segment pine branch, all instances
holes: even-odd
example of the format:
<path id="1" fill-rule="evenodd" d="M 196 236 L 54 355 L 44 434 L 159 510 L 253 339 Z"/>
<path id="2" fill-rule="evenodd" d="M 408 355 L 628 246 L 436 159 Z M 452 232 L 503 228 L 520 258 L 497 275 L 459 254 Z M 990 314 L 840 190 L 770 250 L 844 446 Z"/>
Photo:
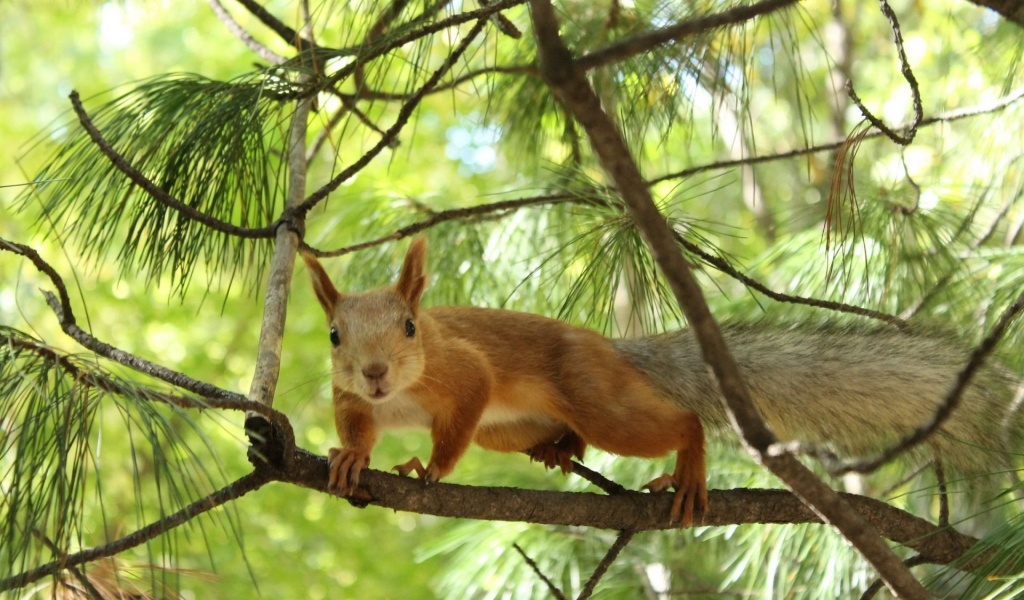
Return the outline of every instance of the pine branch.
<path id="1" fill-rule="evenodd" d="M 20 588 L 41 578 L 57 574 L 61 571 L 103 558 L 110 557 L 142 544 L 187 522 L 198 516 L 259 488 L 271 481 L 264 473 L 255 472 L 244 476 L 225 487 L 197 501 L 170 515 L 113 542 L 71 554 L 33 569 L 0 581 L 0 591 L 6 591 Z"/>
<path id="2" fill-rule="evenodd" d="M 285 42 L 300 51 L 314 46 L 309 40 L 304 38 L 294 29 L 290 27 L 274 16 L 261 5 L 254 0 L 237 0 L 241 5 L 266 26 L 273 31 Z"/>
<path id="3" fill-rule="evenodd" d="M 38 270 L 47 276 L 58 290 L 56 297 L 52 292 L 44 291 L 47 302 L 56 315 L 63 331 L 84 347 L 102 356 L 139 372 L 208 398 L 218 398 L 240 402 L 249 401 L 243 396 L 191 378 L 183 374 L 133 355 L 97 339 L 90 334 L 80 329 L 74 316 L 66 287 L 60 275 L 33 249 L 27 246 L 0 238 L 0 250 L 5 250 L 28 258 Z"/>
<path id="4" fill-rule="evenodd" d="M 142 399 L 189 409 L 213 409 L 257 412 L 283 429 L 290 430 L 291 426 L 286 415 L 268 406 L 239 396 L 233 397 L 192 397 L 177 395 L 128 383 L 105 372 L 93 369 L 87 369 L 80 365 L 69 355 L 62 354 L 50 347 L 17 331 L 0 325 L 0 347 L 6 346 L 17 352 L 28 352 L 50 362 L 58 364 L 77 384 L 94 388 L 106 393 L 116 394 L 134 399 Z"/>
<path id="5" fill-rule="evenodd" d="M 628 543 L 634 538 L 635 531 L 621 531 L 612 545 L 608 550 L 584 586 L 576 600 L 587 600 L 592 596 L 597 585 L 608 569 Z"/>
<path id="6" fill-rule="evenodd" d="M 216 231 L 244 238 L 265 238 L 274 236 L 277 227 L 277 223 L 261 228 L 240 227 L 220 220 L 192 208 L 163 190 L 131 165 L 105 140 L 93 123 L 84 109 L 77 91 L 72 91 L 69 97 L 75 112 L 90 138 L 115 167 L 124 174 L 134 183 L 163 205 L 179 213 Z"/>
<path id="7" fill-rule="evenodd" d="M 777 153 L 752 156 L 739 159 L 713 162 L 658 176 L 647 182 L 651 185 L 675 179 L 684 179 L 700 173 L 731 168 L 739 166 L 760 164 L 837 150 L 849 142 L 845 139 Z M 1000 111 L 1024 99 L 1024 88 L 1019 88 L 1009 94 L 993 101 L 942 113 L 921 120 L 919 127 L 952 122 L 964 119 Z M 880 137 L 884 135 L 881 131 L 873 131 L 863 135 L 864 140 Z M 899 125 L 897 129 L 905 128 L 909 125 Z"/>
<path id="8" fill-rule="evenodd" d="M 677 529 L 667 518 L 672 500 L 672 493 L 654 494 L 629 490 L 613 495 L 461 485 L 441 482 L 426 485 L 420 480 L 366 468 L 361 474 L 360 485 L 371 499 L 370 505 L 387 509 L 441 517 L 581 527 L 636 532 Z M 849 493 L 839 493 L 843 500 L 889 540 L 912 549 L 937 564 L 950 564 L 965 555 L 979 540 L 946 527 L 941 527 L 876 499 Z M 773 489 L 710 490 L 710 506 L 700 525 L 711 527 L 733 525 L 822 523 L 822 517 L 790 491 Z M 327 458 L 296 448 L 288 469 L 270 468 L 272 479 L 329 494 Z M 979 555 L 957 568 L 973 571 L 985 565 L 989 555 Z"/>
<path id="9" fill-rule="evenodd" d="M 695 18 L 619 41 L 604 48 L 584 55 L 575 61 L 575 68 L 585 71 L 622 61 L 634 56 L 648 52 L 666 43 L 677 42 L 687 37 L 709 32 L 718 28 L 738 25 L 755 18 L 770 14 L 795 4 L 800 0 L 763 0 L 755 4 L 739 6 L 719 13 Z"/>
<path id="10" fill-rule="evenodd" d="M 318 257 L 335 257 L 364 250 L 390 242 L 413 236 L 439 224 L 455 220 L 468 220 L 498 213 L 515 211 L 522 208 L 541 205 L 553 205 L 567 203 L 584 203 L 579 198 L 567 193 L 557 193 L 540 196 L 503 201 L 463 208 L 448 209 L 434 213 L 428 218 L 401 228 L 391 234 L 334 250 L 320 250 L 303 243 L 301 248 Z"/>
<path id="11" fill-rule="evenodd" d="M 866 108 L 854 90 L 852 81 L 848 79 L 846 83 L 847 91 L 851 99 L 868 121 L 898 145 L 907 146 L 912 142 L 923 117 L 923 112 L 919 84 L 910 66 L 904 49 L 902 33 L 896 15 L 886 0 L 880 0 L 880 9 L 889 22 L 901 67 L 901 71 L 911 90 L 914 110 L 914 120 L 905 128 L 906 134 L 902 135 L 889 128 Z"/>
<path id="12" fill-rule="evenodd" d="M 271 64 L 278 65 L 283 64 L 287 60 L 282 56 L 277 54 L 264 45 L 259 42 L 234 19 L 219 0 L 207 0 L 208 5 L 223 25 L 247 47 L 262 59 Z"/>

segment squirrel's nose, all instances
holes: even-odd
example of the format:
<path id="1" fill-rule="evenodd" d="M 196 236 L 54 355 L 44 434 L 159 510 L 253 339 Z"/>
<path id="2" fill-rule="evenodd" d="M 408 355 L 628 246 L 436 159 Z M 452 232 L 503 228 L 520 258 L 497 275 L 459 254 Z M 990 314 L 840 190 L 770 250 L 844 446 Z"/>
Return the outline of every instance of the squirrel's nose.
<path id="1" fill-rule="evenodd" d="M 389 367 L 383 363 L 373 363 L 362 368 L 362 373 L 367 380 L 374 381 L 378 381 L 386 375 Z"/>

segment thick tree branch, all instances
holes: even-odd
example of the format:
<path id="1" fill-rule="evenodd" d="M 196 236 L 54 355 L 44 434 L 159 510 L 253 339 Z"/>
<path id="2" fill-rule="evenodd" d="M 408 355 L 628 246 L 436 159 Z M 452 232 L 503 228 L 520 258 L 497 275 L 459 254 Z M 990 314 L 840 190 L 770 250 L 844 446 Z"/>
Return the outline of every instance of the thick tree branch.
<path id="1" fill-rule="evenodd" d="M 425 484 L 420 480 L 368 469 L 361 473 L 361 485 L 371 497 L 371 505 L 393 510 L 445 517 L 492 521 L 523 522 L 550 525 L 589 527 L 618 531 L 675 530 L 667 519 L 673 494 L 624 491 L 613 495 L 471 486 L 448 483 Z M 842 499 L 888 539 L 914 550 L 937 564 L 951 564 L 977 543 L 977 539 L 934 524 L 878 500 L 853 494 L 841 493 Z M 822 518 L 790 491 L 761 489 L 710 490 L 710 506 L 701 523 L 706 526 L 769 524 L 822 523 Z M 274 479 L 329 494 L 327 458 L 297 448 L 288 469 L 272 469 Z M 980 555 L 960 568 L 971 571 L 984 565 L 988 557 Z"/>
<path id="2" fill-rule="evenodd" d="M 559 36 L 559 24 L 549 0 L 530 0 L 531 12 L 543 76 L 555 95 L 583 127 L 604 169 L 614 181 L 661 270 L 666 276 L 723 394 L 731 419 L 745 442 L 765 465 L 848 539 L 875 568 L 897 594 L 910 598 L 928 598 L 928 594 L 868 523 L 834 492 L 789 453 L 774 455 L 768 452 L 777 440 L 757 412 L 744 386 L 737 366 L 729 351 L 686 261 L 676 245 L 671 228 L 659 212 L 622 136 L 603 108 L 585 75 L 575 67 L 571 54 Z"/>

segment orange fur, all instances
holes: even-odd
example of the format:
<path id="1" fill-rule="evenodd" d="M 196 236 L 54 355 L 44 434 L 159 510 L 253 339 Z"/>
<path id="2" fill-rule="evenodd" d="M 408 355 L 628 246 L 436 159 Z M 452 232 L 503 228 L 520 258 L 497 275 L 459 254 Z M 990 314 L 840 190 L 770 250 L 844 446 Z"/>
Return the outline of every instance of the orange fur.
<path id="1" fill-rule="evenodd" d="M 343 448 L 330 451 L 330 486 L 346 496 L 356 494 L 360 471 L 366 467 L 380 428 L 407 425 L 429 426 L 433 442 L 433 452 L 426 468 L 415 458 L 395 468 L 404 475 L 414 471 L 427 481 L 436 481 L 451 472 L 471 441 L 500 452 L 527 451 L 535 459 L 568 471 L 572 457 L 581 457 L 588 444 L 624 456 L 658 457 L 677 450 L 675 471 L 648 484 L 654 492 L 675 487 L 671 518 L 691 526 L 694 512 L 707 509 L 703 429 L 696 414 L 680 408 L 616 351 L 605 337 L 547 317 L 505 310 L 464 307 L 440 307 L 420 310 L 419 299 L 425 286 L 425 241 L 417 238 L 410 247 L 396 285 L 360 294 L 340 294 L 314 257 L 303 256 L 311 272 L 314 289 L 339 343 L 332 353 L 335 420 Z"/>

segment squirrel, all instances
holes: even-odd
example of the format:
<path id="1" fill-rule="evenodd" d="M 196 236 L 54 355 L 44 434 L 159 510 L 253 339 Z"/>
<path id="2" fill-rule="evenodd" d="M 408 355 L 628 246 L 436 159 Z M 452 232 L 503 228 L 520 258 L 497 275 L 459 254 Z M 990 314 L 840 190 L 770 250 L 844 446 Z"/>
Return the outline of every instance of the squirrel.
<path id="1" fill-rule="evenodd" d="M 448 476 L 471 442 L 499 452 L 527 452 L 532 458 L 567 472 L 589 445 L 620 455 L 654 458 L 676 451 L 675 469 L 643 486 L 654 492 L 675 488 L 669 521 L 691 527 L 695 512 L 703 514 L 708 508 L 704 426 L 720 429 L 728 426 L 723 400 L 691 332 L 685 330 L 649 337 L 615 339 L 547 317 L 508 310 L 458 306 L 422 308 L 419 302 L 426 286 L 426 241 L 419 237 L 411 243 L 395 284 L 364 293 L 339 293 L 316 258 L 303 252 L 317 299 L 326 312 L 331 346 L 334 420 L 343 447 L 329 450 L 329 488 L 345 496 L 357 496 L 360 476 L 382 429 L 403 426 L 429 427 L 434 448 L 426 466 L 416 457 L 393 468 L 404 476 L 414 472 L 427 483 Z M 926 421 L 946 396 L 967 356 L 952 339 L 884 329 L 830 328 L 766 328 L 752 325 L 724 328 L 724 336 L 760 413 L 780 439 L 827 443 L 842 453 L 860 455 L 885 447 Z M 1016 417 L 1009 410 L 1012 386 L 1009 374 L 993 367 L 982 367 L 964 391 L 958 408 L 928 443 L 945 462 L 965 470 L 986 464 L 985 447 L 993 443 L 993 432 Z"/>

